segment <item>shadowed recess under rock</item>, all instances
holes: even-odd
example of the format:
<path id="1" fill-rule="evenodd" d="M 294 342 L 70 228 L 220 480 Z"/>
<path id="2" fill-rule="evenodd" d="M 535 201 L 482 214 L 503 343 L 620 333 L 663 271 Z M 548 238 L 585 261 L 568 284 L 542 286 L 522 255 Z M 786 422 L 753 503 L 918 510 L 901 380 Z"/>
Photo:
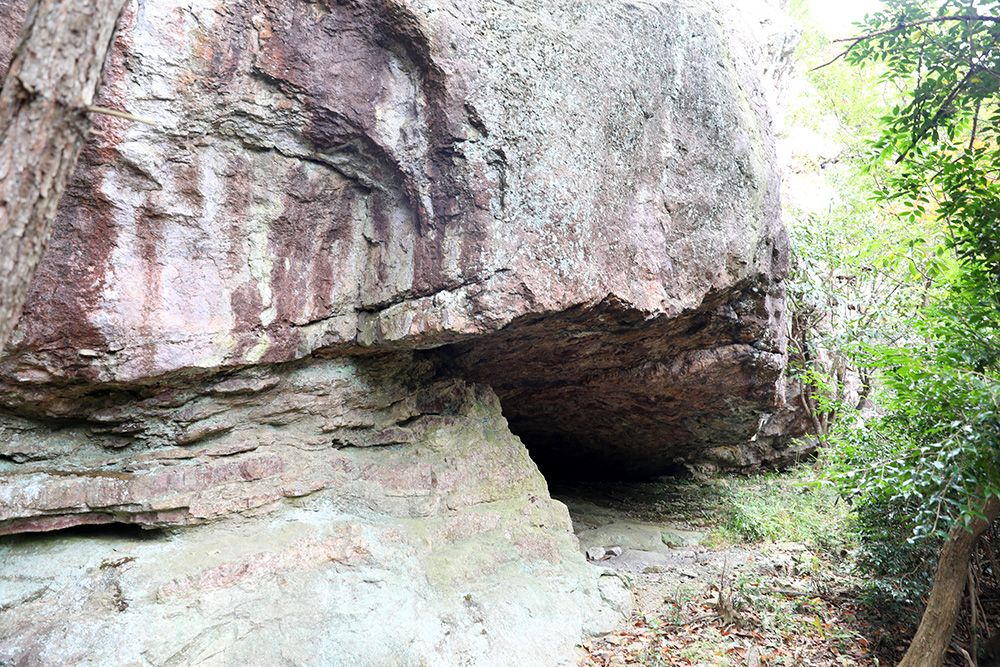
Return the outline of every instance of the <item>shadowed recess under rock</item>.
<path id="1" fill-rule="evenodd" d="M 651 316 L 610 297 L 595 306 L 579 306 L 554 315 L 525 317 L 496 333 L 434 352 L 448 373 L 486 384 L 498 394 L 512 431 L 523 439 L 538 464 L 549 478 L 654 477 L 691 464 L 740 468 L 782 462 L 786 450 L 771 443 L 751 444 L 764 416 L 777 410 L 782 397 L 783 345 L 770 334 L 776 314 L 767 308 L 774 303 L 763 295 L 764 283 L 749 281 L 723 293 L 710 293 L 699 307 L 677 317 Z M 741 460 L 724 460 L 718 453 L 728 451 L 727 444 L 744 454 Z"/>

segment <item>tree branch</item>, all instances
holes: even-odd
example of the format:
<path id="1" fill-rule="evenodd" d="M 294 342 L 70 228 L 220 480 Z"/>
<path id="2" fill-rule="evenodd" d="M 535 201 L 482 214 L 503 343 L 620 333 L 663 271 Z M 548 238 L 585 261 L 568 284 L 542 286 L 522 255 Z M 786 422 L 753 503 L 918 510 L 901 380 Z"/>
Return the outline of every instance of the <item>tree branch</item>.
<path id="1" fill-rule="evenodd" d="M 924 124 L 920 131 L 914 135 L 909 147 L 897 158 L 896 163 L 901 163 L 935 126 L 948 110 L 951 104 L 976 72 L 977 68 L 971 68 L 949 93 L 932 118 Z"/>
<path id="2" fill-rule="evenodd" d="M 857 45 L 867 40 L 929 24 L 947 22 L 964 22 L 968 23 L 979 22 L 1000 24 L 1000 17 L 972 14 L 974 15 L 962 15 L 934 17 L 911 22 L 901 23 L 891 28 L 869 33 L 855 37 L 836 39 L 832 43 L 843 43 L 850 42 L 848 47 L 830 60 L 812 69 L 814 71 L 824 68 L 847 56 Z"/>

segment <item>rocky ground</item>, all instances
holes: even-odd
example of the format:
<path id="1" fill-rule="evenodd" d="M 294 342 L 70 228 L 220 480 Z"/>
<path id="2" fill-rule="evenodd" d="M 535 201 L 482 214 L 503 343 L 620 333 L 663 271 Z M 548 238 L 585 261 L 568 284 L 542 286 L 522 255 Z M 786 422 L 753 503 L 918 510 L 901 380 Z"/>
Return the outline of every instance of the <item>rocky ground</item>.
<path id="1" fill-rule="evenodd" d="M 837 538 L 843 508 L 823 507 L 800 516 L 801 508 L 788 507 L 788 497 L 813 495 L 811 489 L 793 490 L 803 481 L 800 473 L 771 483 L 768 488 L 780 488 L 779 497 L 760 496 L 759 514 L 743 520 L 765 524 L 776 516 L 780 518 L 773 533 L 754 543 L 745 540 L 755 527 L 735 522 L 730 488 L 755 482 L 728 480 L 670 480 L 637 484 L 572 484 L 552 491 L 569 506 L 581 545 L 596 566 L 614 570 L 630 584 L 637 604 L 632 617 L 616 632 L 583 644 L 582 667 L 608 667 L 624 665 L 673 666 L 860 666 L 892 664 L 899 637 L 871 623 L 864 606 L 858 600 L 859 582 L 851 573 L 849 546 Z M 777 541 L 774 536 L 783 531 L 802 541 Z M 811 506 L 826 501 L 811 499 L 801 502 Z"/>

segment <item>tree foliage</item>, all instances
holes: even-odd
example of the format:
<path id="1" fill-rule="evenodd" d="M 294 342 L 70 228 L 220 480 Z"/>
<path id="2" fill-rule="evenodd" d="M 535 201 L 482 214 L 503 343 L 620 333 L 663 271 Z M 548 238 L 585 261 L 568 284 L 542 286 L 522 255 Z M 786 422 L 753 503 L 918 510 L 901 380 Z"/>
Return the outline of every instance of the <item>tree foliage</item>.
<path id="1" fill-rule="evenodd" d="M 865 18 L 859 36 L 845 41 L 841 58 L 855 65 L 880 68 L 882 81 L 898 91 L 898 99 L 880 119 L 881 132 L 870 144 L 870 170 L 876 200 L 883 209 L 914 228 L 937 225 L 945 233 L 930 262 L 912 260 L 910 282 L 929 287 L 900 341 L 871 341 L 862 346 L 862 360 L 880 377 L 882 416 L 858 428 L 842 423 L 831 455 L 831 477 L 857 507 L 869 564 L 877 574 L 898 576 L 911 565 L 909 583 L 930 583 L 931 562 L 925 555 L 943 541 L 955 539 L 953 529 L 983 519 L 988 500 L 1000 494 L 1000 173 L 1000 1 L 885 0 L 883 9 Z"/>
<path id="2" fill-rule="evenodd" d="M 891 484 L 900 500 L 921 502 L 914 536 L 947 530 L 949 520 L 974 517 L 984 498 L 1000 490 L 1000 283 L 1000 182 L 1000 111 L 997 104 L 1000 87 L 1000 17 L 1000 2 L 888 0 L 884 9 L 865 19 L 867 35 L 851 41 L 845 58 L 854 63 L 877 62 L 884 67 L 883 79 L 900 87 L 902 98 L 881 120 L 882 134 L 872 143 L 877 167 L 885 174 L 876 192 L 877 199 L 912 225 L 929 218 L 941 221 L 948 234 L 945 242 L 959 260 L 949 271 L 947 263 L 923 265 L 914 277 L 937 284 L 939 289 L 914 318 L 911 337 L 900 345 L 870 346 L 870 363 L 882 372 L 888 414 L 869 426 L 897 443 L 883 460 L 884 464 L 859 476 L 858 485 Z"/>
<path id="3" fill-rule="evenodd" d="M 830 66 L 807 72 L 791 102 L 789 120 L 794 163 L 786 194 L 786 214 L 793 241 L 792 273 L 788 292 L 791 324 L 790 353 L 792 375 L 804 385 L 802 401 L 813 418 L 815 432 L 823 436 L 839 416 L 850 423 L 850 414 L 865 406 L 873 384 L 872 368 L 865 361 L 865 350 L 875 346 L 894 345 L 913 337 L 912 321 L 924 303 L 935 300 L 943 282 L 935 278 L 954 272 L 955 260 L 945 249 L 946 232 L 939 221 L 927 215 L 912 221 L 898 215 L 898 207 L 872 198 L 873 184 L 885 182 L 890 166 L 872 160 L 873 140 L 880 133 L 880 119 L 902 100 L 899 90 L 881 80 L 882 68 L 872 62 L 854 67 L 841 58 Z M 791 7 L 804 30 L 797 59 L 813 65 L 819 63 L 832 46 L 821 25 L 812 20 L 807 0 L 798 0 Z"/>
<path id="4" fill-rule="evenodd" d="M 1000 278 L 1000 234 L 996 233 L 1000 213 L 1000 187 L 996 180 L 1000 159 L 1000 108 L 997 103 L 1000 92 L 1000 1 L 936 0 L 886 0 L 884 10 L 869 16 L 861 26 L 868 34 L 852 40 L 845 57 L 854 64 L 877 62 L 885 68 L 883 78 L 901 88 L 903 99 L 882 118 L 882 135 L 875 145 L 880 159 L 893 161 L 899 167 L 890 171 L 880 193 L 882 198 L 899 204 L 906 219 L 915 220 L 929 213 L 947 222 L 954 250 L 966 261 L 965 271 L 984 272 L 982 285 L 987 286 L 995 299 Z"/>

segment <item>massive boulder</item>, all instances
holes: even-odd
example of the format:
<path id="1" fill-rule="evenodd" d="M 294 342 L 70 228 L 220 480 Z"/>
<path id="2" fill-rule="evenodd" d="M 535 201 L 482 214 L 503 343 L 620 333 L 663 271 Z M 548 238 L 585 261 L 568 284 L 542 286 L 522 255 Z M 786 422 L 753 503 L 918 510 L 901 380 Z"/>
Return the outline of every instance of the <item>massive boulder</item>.
<path id="1" fill-rule="evenodd" d="M 126 11 L 105 75 L 101 104 L 144 120 L 101 115 L 68 191 L 18 329 L 0 361 L 0 533 L 19 534 L 0 543 L 0 661 L 175 664 L 256 662 L 396 664 L 558 664 L 582 635 L 608 628 L 624 607 L 622 585 L 589 569 L 578 554 L 564 507 L 551 500 L 533 457 L 551 474 L 653 475 L 699 462 L 751 465 L 782 456 L 757 430 L 782 401 L 786 238 L 780 221 L 772 123 L 774 80 L 789 43 L 778 19 L 764 6 L 680 0 L 280 0 L 137 1 Z M 25 3 L 0 1 L 0 26 L 18 22 Z M 8 53 L 13 35 L 0 30 L 0 54 Z"/>

